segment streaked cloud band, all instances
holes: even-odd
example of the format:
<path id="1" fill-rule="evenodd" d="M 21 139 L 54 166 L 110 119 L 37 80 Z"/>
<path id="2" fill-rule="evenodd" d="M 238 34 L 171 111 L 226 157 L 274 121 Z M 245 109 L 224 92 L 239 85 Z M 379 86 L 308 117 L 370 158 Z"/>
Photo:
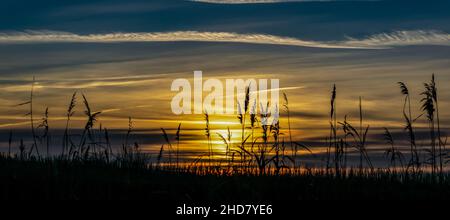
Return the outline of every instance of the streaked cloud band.
<path id="1" fill-rule="evenodd" d="M 4 32 L 0 34 L 0 44 L 39 43 L 46 43 L 69 42 L 104 43 L 137 42 L 175 42 L 179 41 L 210 42 L 227 42 L 257 44 L 282 45 L 306 47 L 327 48 L 354 49 L 384 49 L 399 46 L 424 45 L 433 45 L 450 46 L 450 35 L 446 32 L 417 30 L 415 31 L 398 31 L 387 33 L 376 34 L 361 38 L 353 38 L 349 37 L 340 41 L 319 41 L 303 40 L 298 38 L 279 36 L 264 34 L 245 34 L 226 32 L 209 32 L 187 31 L 165 32 L 108 33 L 106 34 L 92 34 L 82 35 L 68 32 L 46 31 Z"/>

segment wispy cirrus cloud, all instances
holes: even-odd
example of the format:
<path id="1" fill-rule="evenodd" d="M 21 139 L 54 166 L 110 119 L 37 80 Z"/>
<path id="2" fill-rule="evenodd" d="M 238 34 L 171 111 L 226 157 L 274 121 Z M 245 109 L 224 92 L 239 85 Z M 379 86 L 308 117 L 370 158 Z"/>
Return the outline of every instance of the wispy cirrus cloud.
<path id="1" fill-rule="evenodd" d="M 84 42 L 103 43 L 126 42 L 164 42 L 187 41 L 212 42 L 228 42 L 245 43 L 264 44 L 283 45 L 326 48 L 354 48 L 351 46 L 337 45 L 333 43 L 327 43 L 315 41 L 308 41 L 290 37 L 286 37 L 264 34 L 243 34 L 228 32 L 209 32 L 187 31 L 165 32 L 152 32 L 118 33 L 96 34 L 81 35 L 67 32 L 49 31 L 27 31 L 23 32 L 14 32 L 0 33 L 0 43 L 41 43 L 64 42 Z"/>
<path id="2" fill-rule="evenodd" d="M 370 47 L 389 47 L 398 46 L 421 45 L 435 45 L 450 46 L 450 34 L 440 31 L 431 31 L 417 30 L 415 31 L 397 31 L 389 33 L 384 33 L 372 35 L 365 38 L 360 39 L 354 38 L 349 38 L 342 44 L 345 45 L 359 46 Z"/>
<path id="3" fill-rule="evenodd" d="M 264 34 L 244 34 L 228 32 L 209 32 L 187 31 L 165 32 L 110 33 L 104 34 L 92 34 L 82 35 L 68 32 L 46 31 L 4 32 L 0 34 L 0 44 L 37 43 L 62 43 L 66 42 L 107 43 L 136 42 L 175 42 L 180 41 L 189 42 L 227 42 L 257 44 L 280 45 L 322 48 L 353 49 L 383 49 L 400 46 L 425 45 L 433 45 L 450 46 L 450 34 L 439 31 L 432 31 L 417 30 L 413 31 L 398 31 L 387 33 L 376 34 L 361 38 L 357 38 L 347 37 L 346 39 L 337 41 L 320 41 L 304 40 L 297 38 Z"/>
<path id="4" fill-rule="evenodd" d="M 33 88 L 37 90 L 48 89 L 89 89 L 101 87 L 120 87 L 129 86 L 148 85 L 157 82 L 161 81 L 161 76 L 164 76 L 164 74 L 154 74 L 150 75 L 131 76 L 117 77 L 105 77 L 82 79 L 68 78 L 64 79 L 44 80 L 40 82 L 36 82 Z M 15 83 L 5 83 L 0 87 L 0 91 L 7 92 L 22 92 L 30 90 L 30 81 L 22 82 L 24 81 L 19 81 Z"/>

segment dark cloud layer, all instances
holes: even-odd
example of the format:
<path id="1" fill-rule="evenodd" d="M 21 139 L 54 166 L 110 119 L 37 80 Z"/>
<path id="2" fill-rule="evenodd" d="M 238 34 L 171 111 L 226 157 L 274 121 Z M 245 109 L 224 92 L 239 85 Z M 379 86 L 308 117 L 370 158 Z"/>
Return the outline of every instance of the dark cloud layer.
<path id="1" fill-rule="evenodd" d="M 312 40 L 337 40 L 342 39 L 346 36 L 358 37 L 397 30 L 415 30 L 420 29 L 450 31 L 448 24 L 450 20 L 450 16 L 447 10 L 450 6 L 449 1 L 340 1 L 318 2 L 303 2 L 276 4 L 256 4 L 234 5 L 208 4 L 178 0 L 161 0 L 145 1 L 141 0 L 123 1 L 104 1 L 100 0 L 92 1 L 60 1 L 46 0 L 42 1 L 6 0 L 1 3 L 6 6 L 0 8 L 0 30 L 54 30 L 81 33 L 130 32 L 153 32 L 190 30 L 201 31 L 251 33 L 261 33 L 302 38 Z"/>

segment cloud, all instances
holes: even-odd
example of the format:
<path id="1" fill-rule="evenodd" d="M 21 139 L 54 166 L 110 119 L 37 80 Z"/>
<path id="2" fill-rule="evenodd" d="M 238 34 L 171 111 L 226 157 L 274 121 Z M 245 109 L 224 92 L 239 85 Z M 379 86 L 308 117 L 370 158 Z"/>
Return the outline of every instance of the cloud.
<path id="1" fill-rule="evenodd" d="M 81 35 L 67 32 L 47 31 L 28 31 L 24 32 L 18 32 L 0 33 L 0 43 L 34 43 L 57 42 L 93 42 L 102 43 L 125 42 L 162 42 L 185 41 L 219 42 L 229 42 L 246 43 L 265 44 L 284 45 L 329 48 L 341 48 L 341 46 L 312 41 L 305 41 L 300 39 L 263 34 L 242 34 L 226 32 L 207 32 L 187 31 L 165 32 L 154 32 L 122 33 L 95 34 Z M 352 46 L 344 46 L 350 48 Z"/>
<path id="2" fill-rule="evenodd" d="M 349 37 L 340 41 L 315 41 L 303 40 L 298 38 L 279 36 L 264 34 L 244 34 L 228 32 L 209 32 L 187 31 L 165 32 L 108 33 L 106 34 L 92 34 L 82 35 L 68 32 L 46 31 L 5 32 L 0 33 L 0 44 L 35 43 L 81 42 L 94 43 L 109 43 L 132 42 L 167 42 L 186 41 L 209 42 L 228 42 L 258 44 L 281 45 L 322 48 L 357 49 L 384 49 L 399 46 L 422 45 L 433 45 L 450 46 L 450 35 L 444 32 L 416 30 L 417 31 L 397 31 L 389 33 L 384 33 L 372 35 L 362 38 L 353 38 Z"/>
<path id="3" fill-rule="evenodd" d="M 98 78 L 78 79 L 69 78 L 57 80 L 44 80 L 35 83 L 34 88 L 35 90 L 50 89 L 85 89 L 101 87 L 121 87 L 128 86 L 147 85 L 161 81 L 161 76 L 164 76 L 164 74 L 155 74 L 151 75 L 132 76 L 120 77 L 102 77 Z M 20 82 L 9 84 L 4 84 L 0 87 L 0 91 L 9 92 L 22 92 L 29 91 L 31 82 L 27 81 L 26 83 Z"/>
<path id="4" fill-rule="evenodd" d="M 366 38 L 362 39 L 349 38 L 341 45 L 346 45 L 358 47 L 389 47 L 398 46 L 421 45 L 437 45 L 450 46 L 450 34 L 444 32 L 438 31 L 428 31 L 419 30 L 415 31 L 398 31 L 390 33 L 384 33 L 372 35 Z"/>

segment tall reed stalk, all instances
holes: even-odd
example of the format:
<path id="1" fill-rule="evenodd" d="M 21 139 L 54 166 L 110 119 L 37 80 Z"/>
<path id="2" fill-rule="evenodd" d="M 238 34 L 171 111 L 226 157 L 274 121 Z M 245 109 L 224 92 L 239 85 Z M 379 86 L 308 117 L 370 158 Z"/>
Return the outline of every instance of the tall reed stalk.
<path id="1" fill-rule="evenodd" d="M 205 135 L 207 139 L 208 154 L 209 160 L 209 166 L 213 165 L 212 164 L 213 151 L 211 142 L 211 138 L 210 125 L 209 115 L 207 112 L 204 114 L 205 124 Z"/>
<path id="2" fill-rule="evenodd" d="M 407 131 L 409 139 L 411 158 L 407 168 L 412 167 L 413 169 L 413 173 L 417 172 L 420 166 L 419 156 L 417 150 L 416 139 L 413 124 L 415 120 L 412 117 L 411 102 L 410 93 L 408 88 L 406 84 L 402 82 L 398 82 L 399 86 L 400 86 L 401 92 L 405 97 L 404 103 L 403 106 L 403 116 L 405 120 L 406 124 L 404 129 Z"/>
<path id="3" fill-rule="evenodd" d="M 390 147 L 385 152 L 385 156 L 390 159 L 389 160 L 390 164 L 394 167 L 394 172 L 396 172 L 396 165 L 397 167 L 396 161 L 398 161 L 401 169 L 402 171 L 404 170 L 403 165 L 403 159 L 404 157 L 401 151 L 395 147 L 394 139 L 391 133 L 388 128 L 384 128 L 385 132 L 384 134 L 385 140 Z"/>
<path id="4" fill-rule="evenodd" d="M 245 89 L 245 96 L 243 110 L 241 109 L 242 105 L 238 102 L 238 117 L 241 127 L 241 144 L 239 147 L 243 152 L 241 152 L 241 156 L 243 157 L 241 161 L 243 165 L 247 163 L 247 153 L 245 153 L 246 150 L 247 152 L 246 146 L 246 142 L 248 137 L 250 137 L 251 136 L 246 137 L 246 131 L 245 133 L 246 127 L 246 116 L 248 112 L 249 108 L 250 98 L 250 85 L 247 85 Z"/>
<path id="5" fill-rule="evenodd" d="M 44 140 L 45 140 L 46 144 L 46 154 L 48 158 L 50 154 L 49 152 L 50 140 L 49 127 L 48 118 L 49 116 L 48 107 L 47 107 L 44 113 L 44 115 L 41 122 L 38 126 L 37 128 L 41 128 L 44 130 L 42 135 L 37 137 L 39 138 L 41 145 Z"/>
<path id="6" fill-rule="evenodd" d="M 93 112 L 90 107 L 89 103 L 85 95 L 83 93 L 82 95 L 84 102 L 85 108 L 85 112 L 84 112 L 87 117 L 87 120 L 82 134 L 80 140 L 79 148 L 78 149 L 77 156 L 85 159 L 89 156 L 90 148 L 90 144 L 95 145 L 95 140 L 94 142 L 91 130 L 94 126 L 95 122 L 96 122 L 98 117 L 101 113 L 100 111 L 96 112 Z M 86 135 L 90 142 L 88 143 L 87 147 L 85 147 L 86 141 Z"/>
<path id="7" fill-rule="evenodd" d="M 258 121 L 256 111 L 257 104 L 256 103 L 256 98 L 254 101 L 250 115 L 250 119 L 251 135 L 251 139 L 253 143 L 255 141 L 254 134 L 254 130 L 256 126 L 256 124 Z"/>
<path id="8" fill-rule="evenodd" d="M 296 166 L 297 150 L 297 145 L 293 145 L 292 135 L 291 128 L 290 116 L 289 101 L 287 97 L 286 93 L 283 93 L 284 102 L 283 106 L 286 112 L 287 116 L 288 128 L 289 138 L 290 148 L 292 152 L 292 156 L 294 167 Z"/>
<path id="9" fill-rule="evenodd" d="M 443 171 L 443 158 L 445 147 L 445 141 L 442 140 L 442 137 L 440 124 L 439 109 L 438 94 L 434 72 L 432 75 L 432 79 L 429 85 L 429 86 L 431 90 L 432 98 L 435 104 L 436 115 L 437 131 L 438 147 L 439 167 L 439 171 L 440 177 L 442 177 Z"/>
<path id="10" fill-rule="evenodd" d="M 329 141 L 329 145 L 327 149 L 327 156 L 326 165 L 327 173 L 331 166 L 331 153 L 333 146 L 336 150 L 337 148 L 337 127 L 336 106 L 336 94 L 337 96 L 336 90 L 336 86 L 334 83 L 333 88 L 331 93 L 330 110 L 330 116 L 329 120 L 330 128 Z"/>
<path id="11" fill-rule="evenodd" d="M 359 103 L 359 129 L 357 129 L 353 126 L 346 120 L 342 123 L 341 124 L 346 137 L 350 137 L 352 138 L 354 143 L 355 143 L 354 147 L 358 150 L 360 156 L 359 159 L 359 173 L 363 173 L 364 168 L 363 165 L 363 161 L 366 161 L 367 164 L 371 170 L 372 172 L 374 168 L 366 148 L 367 142 L 367 137 L 370 125 L 367 125 L 365 129 L 363 129 L 363 118 L 362 103 L 362 99 L 360 96 Z"/>
<path id="12" fill-rule="evenodd" d="M 425 90 L 421 93 L 424 97 L 422 99 L 422 109 L 425 113 L 427 117 L 429 126 L 431 144 L 430 142 L 431 149 L 427 151 L 430 156 L 427 162 L 431 165 L 433 175 L 437 172 L 442 176 L 443 168 L 443 155 L 442 150 L 443 146 L 443 142 L 441 137 L 440 124 L 438 116 L 438 103 L 437 90 L 434 73 L 430 82 L 428 83 L 424 83 Z M 437 138 L 437 144 L 435 143 Z M 437 126 L 437 132 L 436 129 L 436 124 Z M 439 158 L 439 161 L 436 159 Z"/>
<path id="13" fill-rule="evenodd" d="M 62 151 L 63 158 L 66 153 L 70 156 L 73 150 L 73 146 L 72 142 L 70 138 L 69 130 L 71 117 L 75 114 L 74 107 L 75 109 L 76 103 L 76 98 L 77 92 L 74 92 L 72 95 L 70 102 L 67 109 L 66 116 L 66 122 L 63 136 Z M 69 146 L 70 144 L 70 148 L 69 150 Z"/>
<path id="14" fill-rule="evenodd" d="M 179 167 L 179 149 L 181 136 L 180 131 L 181 133 L 181 123 L 179 123 L 175 136 L 175 139 L 177 143 L 176 156 L 176 166 L 178 170 Z"/>
<path id="15" fill-rule="evenodd" d="M 30 157 L 32 154 L 34 149 L 36 150 L 36 154 L 38 158 L 40 158 L 39 149 L 38 149 L 36 132 L 35 132 L 33 108 L 34 89 L 36 83 L 35 76 L 33 76 L 30 93 L 28 101 L 19 104 L 16 106 L 21 106 L 28 105 L 29 109 L 28 113 L 25 114 L 25 116 L 29 116 L 31 133 L 32 135 L 32 139 L 33 141 L 32 146 L 30 150 L 29 155 Z M 21 140 L 22 142 L 21 147 L 25 145 L 23 145 L 23 140 Z M 24 150 L 23 152 L 20 153 L 24 153 Z"/>
<path id="16" fill-rule="evenodd" d="M 30 127 L 32 136 L 33 143 L 29 153 L 30 157 L 31 156 L 33 152 L 33 150 L 36 150 L 36 154 L 38 158 L 40 158 L 39 147 L 38 149 L 37 140 L 37 136 L 35 131 L 34 120 L 33 103 L 34 95 L 34 91 L 35 85 L 36 83 L 34 75 L 33 77 L 30 93 L 29 100 L 25 102 L 18 105 L 18 106 L 27 105 L 29 106 L 29 112 L 25 115 L 28 116 L 29 116 L 30 123 Z"/>

